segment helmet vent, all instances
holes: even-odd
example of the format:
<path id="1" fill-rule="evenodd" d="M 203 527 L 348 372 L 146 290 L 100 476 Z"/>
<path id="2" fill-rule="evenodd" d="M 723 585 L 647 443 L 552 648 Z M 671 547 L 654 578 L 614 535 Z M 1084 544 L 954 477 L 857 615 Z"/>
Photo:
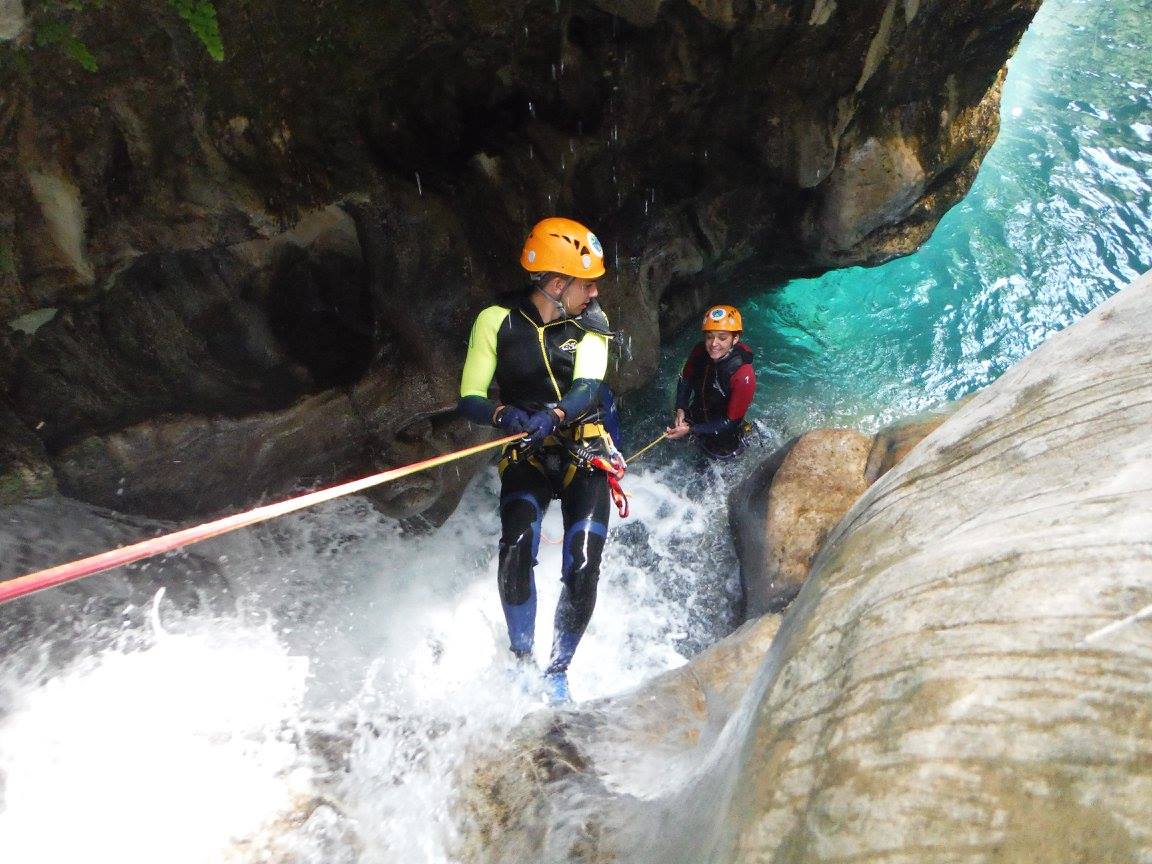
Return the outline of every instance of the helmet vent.
<path id="1" fill-rule="evenodd" d="M 589 250 L 582 242 L 579 238 L 566 235 L 552 234 L 551 236 L 570 244 L 575 248 L 580 255 L 588 254 Z"/>
<path id="2" fill-rule="evenodd" d="M 560 217 L 550 217 L 535 225 L 526 242 L 520 260 L 522 266 L 531 272 L 550 271 L 574 277 L 578 276 L 599 278 L 605 271 L 602 261 L 603 252 L 594 234 L 584 226 L 571 220 Z"/>

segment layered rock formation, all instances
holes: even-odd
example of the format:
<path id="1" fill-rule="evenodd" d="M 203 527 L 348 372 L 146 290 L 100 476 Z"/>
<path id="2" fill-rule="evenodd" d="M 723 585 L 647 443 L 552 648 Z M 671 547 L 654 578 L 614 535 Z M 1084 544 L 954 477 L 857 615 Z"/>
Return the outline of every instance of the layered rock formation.
<path id="1" fill-rule="evenodd" d="M 751 617 L 784 609 L 797 595 L 822 544 L 866 488 L 901 461 L 923 439 L 942 424 L 957 407 L 958 402 L 884 428 L 871 437 L 852 429 L 816 429 L 794 438 L 757 467 L 728 496 L 729 520 L 740 564 L 746 616 Z"/>
<path id="2" fill-rule="evenodd" d="M 967 188 L 996 131 L 1001 68 L 1040 0 L 752 3 L 673 0 L 433 4 L 327 2 L 217 4 L 227 59 L 214 63 L 174 11 L 134 1 L 92 8 L 49 2 L 6 4 L 0 29 L 0 410 L 20 423 L 5 423 L 3 485 L 8 500 L 50 489 L 154 515 L 204 512 L 394 462 L 410 418 L 451 403 L 469 319 L 498 289 L 519 283 L 515 256 L 526 229 L 541 215 L 561 211 L 587 220 L 603 235 L 612 274 L 604 284 L 605 306 L 625 335 L 617 378 L 625 389 L 653 374 L 660 331 L 687 321 L 706 301 L 830 267 L 877 262 L 912 250 Z M 435 515 L 452 506 L 453 486 L 443 482 L 393 500 L 394 513 Z M 100 68 L 89 72 L 43 35 L 63 24 Z M 471 433 L 438 425 L 415 448 L 426 453 Z"/>
<path id="3" fill-rule="evenodd" d="M 561 713 L 545 731 L 528 725 L 506 753 L 480 768 L 488 800 L 469 835 L 471 860 L 502 861 L 505 845 L 519 843 L 527 861 L 711 862 L 868 860 L 897 862 L 1152 861 L 1152 827 L 1147 820 L 1152 754 L 1152 544 L 1152 443 L 1152 366 L 1146 344 L 1152 321 L 1152 273 L 1049 342 L 976 396 L 866 492 L 823 546 L 800 596 L 788 612 L 737 709 L 729 698 L 715 700 L 720 731 L 686 735 L 674 709 L 665 723 L 602 724 L 617 708 L 614 700 Z M 611 750 L 634 748 L 675 754 L 658 784 L 611 756 Z M 657 717 L 666 682 L 621 700 Z M 563 772 L 525 771 L 531 754 L 564 753 Z M 679 673 L 694 691 L 707 693 L 713 671 L 691 663 Z M 500 811 L 515 795 L 516 809 Z"/>

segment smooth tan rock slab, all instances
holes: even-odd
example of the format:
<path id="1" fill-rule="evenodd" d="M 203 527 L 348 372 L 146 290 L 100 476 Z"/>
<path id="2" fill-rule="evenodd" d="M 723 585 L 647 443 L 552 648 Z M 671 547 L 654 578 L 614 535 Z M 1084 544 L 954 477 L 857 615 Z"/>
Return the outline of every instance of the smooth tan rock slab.
<path id="1" fill-rule="evenodd" d="M 811 862 L 837 860 L 944 862 L 1152 861 L 1152 673 L 1152 622 L 1138 621 L 1100 637 L 1093 634 L 1152 605 L 1152 404 L 1152 281 L 1146 276 L 1072 328 L 1058 334 L 966 405 L 863 497 L 829 538 L 761 673 L 755 732 L 744 743 L 730 800 L 716 809 L 728 832 L 717 860 Z"/>
<path id="2" fill-rule="evenodd" d="M 671 761 L 658 791 L 640 769 L 634 781 L 621 756 L 606 760 L 603 748 L 645 754 L 672 745 L 643 722 L 634 736 L 620 720 L 613 737 L 592 719 L 611 713 L 605 705 L 561 714 L 547 726 L 550 743 L 569 755 L 567 773 L 503 779 L 522 794 L 515 837 L 531 826 L 543 840 L 536 860 L 735 864 L 865 862 L 892 864 L 1022 864 L 1030 862 L 1152 863 L 1152 353 L 1152 277 L 1146 275 L 1079 323 L 1060 333 L 976 396 L 867 491 L 830 535 L 741 702 L 708 746 L 695 748 L 691 766 Z M 669 737 L 682 736 L 681 703 L 667 700 Z M 497 860 L 482 843 L 466 860 Z M 507 836 L 489 823 L 487 840 L 498 844 Z M 523 743 L 541 740 L 525 728 Z"/>

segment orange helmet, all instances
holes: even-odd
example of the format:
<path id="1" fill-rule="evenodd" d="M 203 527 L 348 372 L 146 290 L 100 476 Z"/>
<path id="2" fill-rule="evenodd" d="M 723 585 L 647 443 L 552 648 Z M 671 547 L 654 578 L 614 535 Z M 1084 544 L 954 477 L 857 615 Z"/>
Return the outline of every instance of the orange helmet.
<path id="1" fill-rule="evenodd" d="M 597 279 L 605 273 L 603 248 L 594 234 L 585 226 L 573 220 L 560 217 L 549 217 L 536 224 L 525 242 L 520 259 L 521 266 L 530 272 L 553 272 L 584 279 Z"/>
<path id="2" fill-rule="evenodd" d="M 732 306 L 726 305 L 717 305 L 710 308 L 705 314 L 702 325 L 702 332 L 717 331 L 733 332 L 737 333 L 742 332 L 742 318 L 739 310 Z"/>

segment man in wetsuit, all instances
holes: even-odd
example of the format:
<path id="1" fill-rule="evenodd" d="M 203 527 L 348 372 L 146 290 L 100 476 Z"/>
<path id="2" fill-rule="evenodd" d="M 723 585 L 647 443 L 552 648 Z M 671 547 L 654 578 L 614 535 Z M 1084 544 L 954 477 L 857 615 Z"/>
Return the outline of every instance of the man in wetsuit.
<path id="1" fill-rule="evenodd" d="M 706 454 L 715 459 L 732 459 L 745 450 L 745 415 L 754 397 L 756 385 L 752 351 L 740 341 L 742 322 L 741 313 L 733 306 L 718 305 L 710 308 L 705 314 L 702 326 L 703 338 L 693 349 L 683 367 L 677 386 L 673 424 L 666 431 L 668 439 L 675 440 L 691 435 Z"/>
<path id="2" fill-rule="evenodd" d="M 597 301 L 597 279 L 604 275 L 603 250 L 593 233 L 576 221 L 555 217 L 538 222 L 525 242 L 520 263 L 530 273 L 531 287 L 511 302 L 483 309 L 472 328 L 461 384 L 458 411 L 473 422 L 495 426 L 506 433 L 528 433 L 524 441 L 506 447 L 500 460 L 502 534 L 499 547 L 498 584 L 512 651 L 520 661 L 531 662 L 536 608 L 534 571 L 543 516 L 552 499 L 560 498 L 564 522 L 562 591 L 555 615 L 553 645 L 544 677 L 553 701 L 568 700 L 566 671 L 593 612 L 611 502 L 605 473 L 590 466 L 584 457 L 591 451 L 618 461 L 619 455 L 604 425 L 600 406 L 611 332 Z M 499 391 L 497 400 L 488 397 L 493 379 Z"/>

